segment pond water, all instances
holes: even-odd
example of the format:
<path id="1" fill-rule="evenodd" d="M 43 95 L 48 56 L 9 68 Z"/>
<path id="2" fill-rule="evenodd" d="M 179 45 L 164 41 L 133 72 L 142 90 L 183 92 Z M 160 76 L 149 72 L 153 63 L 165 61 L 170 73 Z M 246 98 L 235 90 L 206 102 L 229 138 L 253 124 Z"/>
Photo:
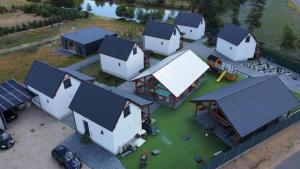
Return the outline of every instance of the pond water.
<path id="1" fill-rule="evenodd" d="M 97 16 L 101 16 L 114 19 L 118 19 L 121 18 L 116 15 L 116 10 L 118 6 L 118 4 L 108 2 L 98 3 L 96 1 L 92 0 L 83 0 L 82 4 L 81 5 L 83 11 L 87 11 L 88 5 L 89 4 L 91 8 L 91 13 Z M 178 12 L 178 10 L 160 9 L 158 10 L 161 10 L 164 14 L 162 21 L 167 21 L 169 17 L 173 18 L 177 16 Z M 159 9 L 148 8 L 136 7 L 135 10 L 135 15 L 136 15 L 138 10 L 142 9 L 145 10 L 157 10 Z M 136 17 L 135 17 L 134 21 L 138 21 Z"/>

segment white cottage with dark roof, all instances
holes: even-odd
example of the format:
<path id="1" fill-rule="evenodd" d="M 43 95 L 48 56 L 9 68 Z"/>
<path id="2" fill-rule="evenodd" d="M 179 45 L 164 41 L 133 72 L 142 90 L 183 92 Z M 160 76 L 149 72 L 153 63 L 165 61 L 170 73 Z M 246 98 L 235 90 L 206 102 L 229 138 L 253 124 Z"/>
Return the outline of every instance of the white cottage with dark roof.
<path id="1" fill-rule="evenodd" d="M 77 131 L 81 134 L 88 136 L 92 141 L 114 154 L 122 153 L 128 145 L 140 147 L 146 141 L 141 138 L 136 137 L 139 133 L 143 133 L 142 124 L 142 111 L 141 107 L 152 103 L 148 101 L 135 101 L 124 95 L 120 95 L 116 92 L 96 86 L 87 82 L 83 82 L 80 86 L 74 98 L 69 107 L 74 113 L 74 117 Z"/>
<path id="2" fill-rule="evenodd" d="M 180 12 L 179 13 L 176 18 L 174 23 L 179 29 L 183 34 L 183 38 L 193 40 L 198 40 L 202 38 L 205 34 L 205 28 L 206 24 L 203 15 L 194 13 Z"/>
<path id="3" fill-rule="evenodd" d="M 143 33 L 144 49 L 153 51 L 153 52 L 165 55 L 169 55 L 177 51 L 181 46 L 181 34 L 177 26 L 166 23 L 154 21 L 149 21 L 146 25 L 146 26 Z"/>
<path id="4" fill-rule="evenodd" d="M 140 47 L 133 41 L 128 40 L 119 38 L 114 36 L 109 36 L 104 39 L 100 47 L 100 63 L 102 71 L 113 75 L 123 79 L 128 80 L 139 73 L 139 71 L 143 69 L 144 67 L 144 53 Z"/>
<path id="5" fill-rule="evenodd" d="M 245 61 L 249 59 L 254 57 L 256 49 L 256 46 L 257 42 L 254 36 L 247 30 L 238 26 L 231 24 L 226 24 L 223 29 L 222 29 L 218 35 L 216 49 L 216 51 L 230 59 L 234 61 Z"/>
<path id="6" fill-rule="evenodd" d="M 58 119 L 62 119 L 71 113 L 71 111 L 68 107 L 72 100 L 79 87 L 81 80 L 65 72 L 44 63 L 40 61 L 35 61 L 32 66 L 26 77 L 25 82 L 26 87 L 33 93 L 37 96 L 32 99 L 34 104 L 50 114 L 51 115 Z"/>

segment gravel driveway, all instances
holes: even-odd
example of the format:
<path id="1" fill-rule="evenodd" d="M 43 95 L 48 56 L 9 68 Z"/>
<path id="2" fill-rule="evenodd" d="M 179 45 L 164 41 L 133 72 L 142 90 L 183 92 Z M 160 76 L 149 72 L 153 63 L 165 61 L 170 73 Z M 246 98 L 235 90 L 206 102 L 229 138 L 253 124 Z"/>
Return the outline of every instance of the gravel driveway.
<path id="1" fill-rule="evenodd" d="M 12 134 L 16 142 L 14 147 L 6 151 L 0 151 L 0 168 L 3 169 L 59 169 L 61 168 L 54 159 L 53 161 L 50 153 L 53 148 L 74 133 L 74 130 L 66 125 L 50 116 L 46 113 L 39 109 L 34 106 L 32 106 L 22 111 L 18 112 L 18 119 L 8 124 L 8 132 Z M 82 169 L 86 169 L 88 168 L 85 164 Z"/>

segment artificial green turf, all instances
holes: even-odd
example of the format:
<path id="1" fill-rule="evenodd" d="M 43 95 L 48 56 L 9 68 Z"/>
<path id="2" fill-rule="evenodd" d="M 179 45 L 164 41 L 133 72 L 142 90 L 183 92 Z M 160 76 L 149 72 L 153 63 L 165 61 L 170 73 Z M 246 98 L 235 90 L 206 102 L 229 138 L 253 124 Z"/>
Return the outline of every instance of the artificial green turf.
<path id="1" fill-rule="evenodd" d="M 199 154 L 204 160 L 208 160 L 214 156 L 212 155 L 220 150 L 224 150 L 228 148 L 228 146 L 212 133 L 204 129 L 202 125 L 195 120 L 192 116 L 195 110 L 195 106 L 189 102 L 191 99 L 213 91 L 231 83 L 225 80 L 216 83 L 217 76 L 212 74 L 208 73 L 203 83 L 196 92 L 193 93 L 179 108 L 175 110 L 162 106 L 152 114 L 152 118 L 156 119 L 154 126 L 158 127 L 160 131 L 160 134 L 154 137 L 148 136 L 145 144 L 135 152 L 124 158 L 120 157 L 120 159 L 128 169 L 137 169 L 139 166 L 139 160 L 145 148 L 149 153 L 149 157 L 147 163 L 147 169 L 192 169 L 198 167 L 194 159 L 195 155 Z M 171 147 L 169 150 L 166 145 L 162 144 L 161 135 L 165 135 L 172 143 Z M 155 157 L 150 154 L 151 150 L 156 149 L 157 147 L 162 153 Z M 184 142 L 182 138 L 184 135 L 188 135 L 192 138 L 188 141 Z M 207 137 L 205 137 L 205 133 L 209 133 Z"/>

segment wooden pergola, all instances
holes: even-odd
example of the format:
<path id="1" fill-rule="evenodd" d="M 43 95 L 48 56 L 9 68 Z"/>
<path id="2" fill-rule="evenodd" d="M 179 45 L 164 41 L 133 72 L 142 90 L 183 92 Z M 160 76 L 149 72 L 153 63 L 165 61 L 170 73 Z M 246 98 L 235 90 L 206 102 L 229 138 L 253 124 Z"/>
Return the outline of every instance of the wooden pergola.
<path id="1" fill-rule="evenodd" d="M 234 140 L 237 145 L 241 140 L 242 139 L 241 137 L 233 125 L 230 121 L 225 115 L 224 113 L 215 100 L 207 100 L 205 101 L 200 101 L 202 102 L 196 101 L 198 102 L 194 102 L 196 106 L 195 106 L 196 108 L 194 116 L 196 117 L 198 112 L 205 110 L 207 110 L 212 116 L 214 120 L 215 125 L 222 124 L 226 129 L 227 127 L 229 131 L 234 133 Z"/>

